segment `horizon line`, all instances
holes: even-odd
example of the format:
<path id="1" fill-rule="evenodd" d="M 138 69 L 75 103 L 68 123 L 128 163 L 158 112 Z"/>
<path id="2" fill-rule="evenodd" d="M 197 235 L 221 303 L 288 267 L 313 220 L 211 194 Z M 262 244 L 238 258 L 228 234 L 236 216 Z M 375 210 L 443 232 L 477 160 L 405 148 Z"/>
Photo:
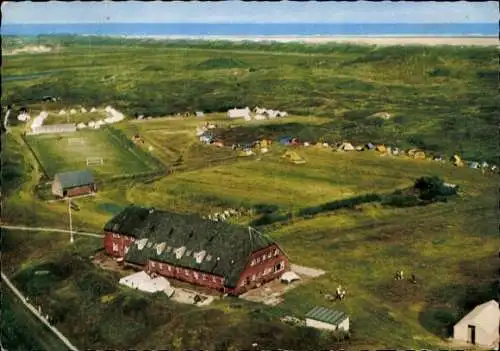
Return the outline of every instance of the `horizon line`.
<path id="1" fill-rule="evenodd" d="M 302 22 L 185 22 L 173 22 L 167 21 L 165 22 L 78 22 L 72 23 L 64 22 L 42 23 L 20 23 L 16 22 L 8 23 L 2 23 L 1 26 L 12 25 L 73 25 L 96 24 L 106 25 L 115 24 L 227 24 L 231 25 L 235 24 L 239 25 L 241 24 L 245 25 L 266 24 L 343 24 L 382 25 L 419 24 L 425 25 L 428 24 L 448 24 L 452 25 L 461 24 L 492 24 L 498 25 L 498 22 L 426 22 L 308 22 L 310 21 Z"/>

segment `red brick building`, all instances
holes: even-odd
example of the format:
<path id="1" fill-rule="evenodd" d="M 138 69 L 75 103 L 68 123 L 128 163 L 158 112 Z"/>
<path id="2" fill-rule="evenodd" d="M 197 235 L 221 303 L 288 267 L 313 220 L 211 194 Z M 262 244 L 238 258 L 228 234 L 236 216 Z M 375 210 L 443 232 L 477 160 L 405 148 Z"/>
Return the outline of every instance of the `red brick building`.
<path id="1" fill-rule="evenodd" d="M 93 177 L 89 170 L 82 170 L 80 171 L 74 171 L 70 172 L 58 173 L 55 175 L 54 180 L 52 184 L 52 192 L 54 196 L 61 197 L 71 197 L 80 195 L 89 194 L 98 191 Z"/>
<path id="2" fill-rule="evenodd" d="M 104 244 L 106 252 L 113 257 L 122 258 L 126 264 L 130 265 L 171 278 L 206 287 L 230 294 L 238 295 L 263 283 L 277 278 L 289 269 L 289 260 L 276 242 L 252 229 L 226 223 L 207 221 L 196 215 L 182 214 L 130 206 L 109 221 L 104 228 L 105 233 Z"/>

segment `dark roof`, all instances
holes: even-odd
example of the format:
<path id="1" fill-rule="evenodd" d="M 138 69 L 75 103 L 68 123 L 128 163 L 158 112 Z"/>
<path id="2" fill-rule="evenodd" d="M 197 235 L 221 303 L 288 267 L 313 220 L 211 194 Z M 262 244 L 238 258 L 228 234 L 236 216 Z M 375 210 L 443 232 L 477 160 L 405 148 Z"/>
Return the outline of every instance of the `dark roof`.
<path id="1" fill-rule="evenodd" d="M 314 319 L 315 320 L 334 325 L 338 325 L 348 317 L 344 312 L 336 311 L 323 307 L 316 306 L 306 314 L 306 318 Z"/>
<path id="2" fill-rule="evenodd" d="M 88 185 L 94 183 L 93 174 L 88 170 L 82 170 L 78 171 L 74 171 L 70 172 L 58 173 L 55 176 L 55 181 L 59 181 L 63 188 L 71 188 L 79 186 Z"/>
<path id="3" fill-rule="evenodd" d="M 274 244 L 272 240 L 254 231 L 242 226 L 221 222 L 208 221 L 195 214 L 182 214 L 166 211 L 155 210 L 133 206 L 129 206 L 113 218 L 105 226 L 103 230 L 136 237 L 135 244 L 130 247 L 125 258 L 129 262 L 139 264 L 145 264 L 149 258 L 174 265 L 217 275 L 225 278 L 225 286 L 234 288 L 241 274 L 248 262 L 251 253 Z M 186 249 L 180 258 L 176 258 L 176 250 L 182 247 Z M 200 257 L 205 253 L 204 257 L 198 262 L 196 256 Z M 141 243 L 145 246 L 140 248 Z"/>

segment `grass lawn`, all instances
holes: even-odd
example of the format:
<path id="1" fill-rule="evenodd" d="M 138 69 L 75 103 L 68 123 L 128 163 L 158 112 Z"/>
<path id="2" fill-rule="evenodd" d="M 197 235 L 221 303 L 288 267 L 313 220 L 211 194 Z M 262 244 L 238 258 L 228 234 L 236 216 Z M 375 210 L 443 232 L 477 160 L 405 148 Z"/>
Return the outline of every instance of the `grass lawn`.
<path id="1" fill-rule="evenodd" d="M 97 176 L 97 178 L 109 178 L 115 176 L 131 175 L 144 172 L 153 171 L 154 167 L 149 159 L 145 157 L 132 147 L 128 146 L 105 129 L 99 130 L 85 130 L 70 134 L 52 135 L 34 135 L 25 137 L 40 161 L 45 172 L 49 178 L 53 178 L 56 173 L 61 172 L 90 168 Z M 86 161 L 89 158 L 103 158 L 103 164 L 91 165 L 87 166 Z"/>

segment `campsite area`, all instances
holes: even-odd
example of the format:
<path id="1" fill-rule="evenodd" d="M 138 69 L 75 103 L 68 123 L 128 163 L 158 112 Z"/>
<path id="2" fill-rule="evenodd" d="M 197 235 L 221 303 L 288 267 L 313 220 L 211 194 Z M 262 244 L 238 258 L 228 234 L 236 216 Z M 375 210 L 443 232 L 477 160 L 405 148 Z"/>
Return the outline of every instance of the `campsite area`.
<path id="1" fill-rule="evenodd" d="M 2 229 L 2 269 L 17 287 L 40 304 L 61 331 L 80 348 L 107 349 L 161 349 L 170 344 L 173 349 L 251 349 L 253 342 L 267 349 L 307 350 L 312 349 L 456 349 L 447 340 L 452 325 L 474 306 L 496 296 L 498 241 L 496 212 L 498 173 L 486 174 L 468 167 L 456 167 L 447 159 L 455 153 L 472 160 L 496 162 L 491 113 L 497 91 L 488 79 L 479 78 L 480 73 L 488 77 L 495 50 L 484 48 L 376 48 L 339 45 L 312 47 L 276 44 L 271 54 L 269 46 L 232 44 L 173 44 L 166 48 L 158 42 L 125 44 L 102 38 L 98 53 L 80 58 L 86 46 L 69 37 L 56 55 L 47 52 L 44 60 L 24 55 L 12 56 L 6 70 L 11 75 L 23 73 L 28 62 L 40 73 L 61 65 L 68 69 L 28 81 L 8 81 L 1 102 L 13 100 L 17 105 L 43 91 L 64 98 L 55 110 L 83 104 L 87 106 L 114 104 L 129 118 L 104 129 L 79 131 L 65 136 L 40 135 L 23 137 L 24 125 L 14 123 L 3 136 L 2 224 L 68 229 L 67 203 L 42 200 L 34 191 L 47 172 L 49 177 L 58 171 L 84 166 L 88 156 L 102 157 L 105 164 L 91 168 L 105 180 L 95 196 L 75 199 L 79 210 L 72 213 L 73 229 L 99 234 L 108 219 L 130 204 L 208 215 L 234 207 L 242 212 L 233 222 L 253 226 L 277 240 L 293 263 L 327 272 L 284 293 L 282 302 L 274 307 L 228 296 L 201 307 L 178 303 L 161 294 L 149 295 L 117 285 L 121 274 L 93 265 L 92 258 L 103 245 L 101 238 L 77 235 L 72 245 L 66 233 Z M 350 314 L 351 330 L 347 341 L 314 329 L 284 324 L 280 319 L 286 315 L 301 318 L 314 306 L 324 306 Z M 433 175 L 459 188 L 458 195 L 428 204 L 386 202 L 387 196 L 414 186 L 417 179 Z M 428 154 L 446 154 L 445 162 L 390 155 L 373 150 L 342 152 L 321 145 L 347 141 L 359 146 L 369 142 L 421 148 Z M 252 121 L 228 120 L 224 111 L 235 106 L 268 106 L 289 111 L 289 116 L 274 120 Z M 233 143 L 247 144 L 263 138 L 274 140 L 266 152 L 243 157 L 231 147 Z M 201 142 L 195 129 L 208 123 L 216 125 L 217 137 L 226 142 L 221 146 Z M 333 302 L 325 298 L 340 284 L 348 290 L 346 300 Z M 377 199 L 335 208 L 323 205 L 364 196 Z M 417 284 L 392 278 L 397 270 L 416 274 Z M 286 135 L 320 146 L 286 145 L 279 141 Z M 390 110 L 393 118 L 384 122 L 370 117 L 376 112 Z M 291 150 L 306 162 L 293 163 L 281 156 Z M 183 111 L 205 110 L 204 117 L 183 117 Z M 164 172 L 140 178 L 118 176 L 155 171 Z M 134 113 L 154 116 L 139 120 Z M 242 83 L 236 89 L 230 78 Z M 76 84 L 61 83 L 60 77 Z M 50 272 L 41 277 L 36 271 Z"/>

